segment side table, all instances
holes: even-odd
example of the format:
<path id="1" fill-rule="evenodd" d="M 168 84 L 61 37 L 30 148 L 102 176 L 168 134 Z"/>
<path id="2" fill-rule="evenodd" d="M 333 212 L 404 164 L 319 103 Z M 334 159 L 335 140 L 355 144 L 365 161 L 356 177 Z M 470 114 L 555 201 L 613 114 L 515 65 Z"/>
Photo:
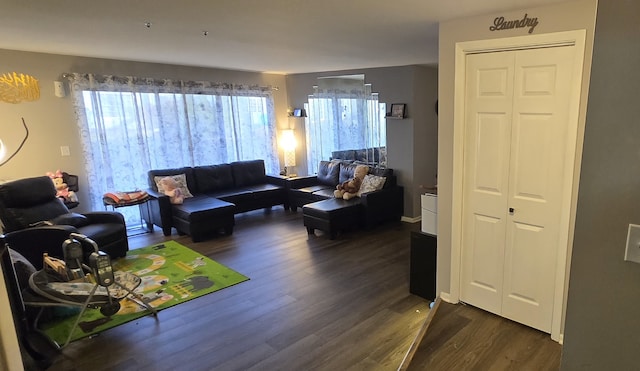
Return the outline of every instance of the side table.
<path id="1" fill-rule="evenodd" d="M 113 202 L 111 198 L 103 197 L 103 203 L 105 207 L 105 210 L 108 210 L 110 206 L 114 212 L 117 208 L 133 206 L 138 206 L 139 211 L 142 224 L 142 233 L 134 234 L 135 235 L 146 233 L 152 233 L 154 229 L 151 217 L 151 211 L 148 202 L 150 198 L 148 196 L 139 199 L 122 201 L 120 202 Z"/>

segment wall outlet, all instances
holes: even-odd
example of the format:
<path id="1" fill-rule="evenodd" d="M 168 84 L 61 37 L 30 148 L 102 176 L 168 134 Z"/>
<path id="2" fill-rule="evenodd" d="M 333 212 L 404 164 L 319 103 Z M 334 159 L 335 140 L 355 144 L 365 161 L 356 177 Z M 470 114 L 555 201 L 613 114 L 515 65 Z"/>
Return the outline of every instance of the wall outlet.
<path id="1" fill-rule="evenodd" d="M 61 146 L 60 148 L 61 152 L 61 156 L 70 156 L 70 151 L 69 146 Z"/>
<path id="2" fill-rule="evenodd" d="M 624 260 L 633 262 L 640 263 L 640 225 L 629 224 L 627 240 Z"/>

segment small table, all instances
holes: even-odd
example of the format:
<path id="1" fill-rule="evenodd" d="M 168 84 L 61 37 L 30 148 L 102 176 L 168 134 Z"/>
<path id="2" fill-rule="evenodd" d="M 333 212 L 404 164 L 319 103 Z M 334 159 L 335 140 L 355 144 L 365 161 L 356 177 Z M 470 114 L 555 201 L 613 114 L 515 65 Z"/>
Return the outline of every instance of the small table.
<path id="1" fill-rule="evenodd" d="M 138 205 L 140 216 L 142 223 L 141 227 L 142 227 L 143 232 L 134 235 L 148 233 L 152 233 L 154 229 L 153 224 L 151 221 L 151 213 L 150 208 L 148 204 L 150 197 L 146 197 L 141 199 L 118 203 L 109 202 L 103 197 L 103 203 L 105 207 L 105 211 L 110 206 L 113 211 L 117 208 L 133 206 Z"/>

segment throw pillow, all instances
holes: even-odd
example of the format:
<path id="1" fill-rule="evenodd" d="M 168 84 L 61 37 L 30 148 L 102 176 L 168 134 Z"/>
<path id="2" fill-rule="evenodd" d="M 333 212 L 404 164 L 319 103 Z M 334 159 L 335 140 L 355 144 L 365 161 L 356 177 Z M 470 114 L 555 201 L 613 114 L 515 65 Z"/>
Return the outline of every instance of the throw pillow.
<path id="1" fill-rule="evenodd" d="M 178 186 L 181 190 L 184 198 L 188 198 L 193 197 L 187 186 L 186 175 L 184 174 L 178 174 L 168 176 L 172 178 L 177 182 Z M 160 193 L 164 194 L 162 186 L 160 183 L 161 179 L 165 178 L 167 176 L 155 176 L 154 179 L 157 188 Z"/>
<path id="2" fill-rule="evenodd" d="M 382 189 L 387 178 L 379 176 L 367 174 L 363 180 L 362 184 L 357 194 L 360 197 L 362 194 Z"/>

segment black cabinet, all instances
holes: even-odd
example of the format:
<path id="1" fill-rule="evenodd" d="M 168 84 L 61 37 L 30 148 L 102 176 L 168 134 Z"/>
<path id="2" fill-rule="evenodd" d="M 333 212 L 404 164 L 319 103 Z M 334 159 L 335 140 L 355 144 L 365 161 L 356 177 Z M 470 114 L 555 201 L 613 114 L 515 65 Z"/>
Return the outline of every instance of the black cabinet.
<path id="1" fill-rule="evenodd" d="M 434 302 L 436 296 L 436 260 L 437 236 L 421 232 L 411 232 L 410 259 L 410 293 L 414 294 Z"/>

